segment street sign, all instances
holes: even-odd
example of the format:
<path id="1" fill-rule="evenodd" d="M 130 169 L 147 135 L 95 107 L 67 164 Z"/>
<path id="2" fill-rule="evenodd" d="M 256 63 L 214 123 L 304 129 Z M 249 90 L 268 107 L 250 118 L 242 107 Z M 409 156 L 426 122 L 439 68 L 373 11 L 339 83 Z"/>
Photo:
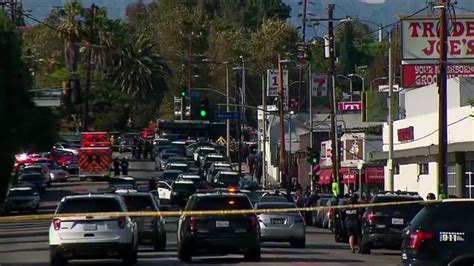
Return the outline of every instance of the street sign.
<path id="1" fill-rule="evenodd" d="M 327 96 L 327 90 L 328 84 L 327 75 L 323 74 L 324 75 L 318 74 L 317 75 L 313 75 L 311 79 L 312 96 L 315 97 L 322 97 Z"/>
<path id="2" fill-rule="evenodd" d="M 240 118 L 240 113 L 238 112 L 217 112 L 216 115 L 216 119 L 221 120 L 235 120 Z"/>
<path id="3" fill-rule="evenodd" d="M 279 95 L 278 70 L 272 69 L 268 69 L 267 72 L 267 96 L 271 96 L 274 97 Z M 288 85 L 288 70 L 283 70 L 283 89 L 285 97 L 287 97 Z"/>
<path id="4" fill-rule="evenodd" d="M 361 111 L 362 109 L 362 102 L 360 101 L 353 101 L 349 102 L 339 102 L 338 105 L 338 110 L 343 112 L 348 111 Z"/>

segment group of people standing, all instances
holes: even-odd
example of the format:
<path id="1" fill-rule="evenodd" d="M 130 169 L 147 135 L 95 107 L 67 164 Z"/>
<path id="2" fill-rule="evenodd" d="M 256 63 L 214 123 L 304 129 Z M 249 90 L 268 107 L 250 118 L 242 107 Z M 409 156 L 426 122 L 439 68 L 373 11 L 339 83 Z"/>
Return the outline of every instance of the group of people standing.
<path id="1" fill-rule="evenodd" d="M 128 176 L 128 172 L 129 164 L 128 159 L 125 157 L 124 156 L 121 160 L 119 157 L 116 157 L 113 162 L 114 171 L 114 175 L 115 177 L 120 176 L 121 172 L 123 176 Z"/>
<path id="2" fill-rule="evenodd" d="M 134 137 L 133 141 L 132 142 L 132 155 L 133 159 L 142 159 L 142 158 L 146 160 L 150 158 L 152 159 L 151 154 L 153 150 L 153 144 L 151 140 L 139 138 L 140 137 Z"/>

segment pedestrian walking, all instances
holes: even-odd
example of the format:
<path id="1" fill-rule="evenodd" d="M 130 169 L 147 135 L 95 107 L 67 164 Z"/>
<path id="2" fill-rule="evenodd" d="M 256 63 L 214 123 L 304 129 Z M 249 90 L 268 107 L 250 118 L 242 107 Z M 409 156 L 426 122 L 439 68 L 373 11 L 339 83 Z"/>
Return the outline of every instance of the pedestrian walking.
<path id="1" fill-rule="evenodd" d="M 116 157 L 113 162 L 114 170 L 114 176 L 116 177 L 120 176 L 120 167 L 121 163 L 119 157 Z"/>
<path id="2" fill-rule="evenodd" d="M 124 176 L 128 176 L 128 173 L 129 163 L 126 157 L 124 157 L 123 159 L 122 157 L 121 163 L 122 175 Z"/>
<path id="3" fill-rule="evenodd" d="M 347 235 L 349 236 L 349 243 L 352 253 L 356 253 L 356 245 L 358 245 L 357 249 L 360 254 L 361 250 L 360 248 L 361 242 L 361 223 L 360 218 L 361 220 L 360 212 L 359 208 L 354 207 L 352 208 L 348 208 L 344 210 L 345 214 L 345 222 Z M 358 198 L 357 194 L 352 194 L 350 197 L 350 204 L 358 204 Z"/>

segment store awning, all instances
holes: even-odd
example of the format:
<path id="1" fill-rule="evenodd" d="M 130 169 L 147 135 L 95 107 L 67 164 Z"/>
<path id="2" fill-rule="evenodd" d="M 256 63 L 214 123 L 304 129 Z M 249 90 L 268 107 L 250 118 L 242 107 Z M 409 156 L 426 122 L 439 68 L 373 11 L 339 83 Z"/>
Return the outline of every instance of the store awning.
<path id="1" fill-rule="evenodd" d="M 322 169 L 317 172 L 317 173 L 319 176 L 319 182 L 317 183 L 324 185 L 333 183 L 332 182 L 332 169 Z"/>
<path id="2" fill-rule="evenodd" d="M 384 167 L 366 167 L 364 168 L 365 172 L 365 181 L 366 183 L 377 184 L 383 184 L 384 182 Z"/>
<path id="3" fill-rule="evenodd" d="M 341 181 L 345 184 L 353 184 L 358 182 L 358 170 L 359 169 L 355 168 L 344 167 L 340 169 L 340 175 L 341 173 L 343 180 Z"/>

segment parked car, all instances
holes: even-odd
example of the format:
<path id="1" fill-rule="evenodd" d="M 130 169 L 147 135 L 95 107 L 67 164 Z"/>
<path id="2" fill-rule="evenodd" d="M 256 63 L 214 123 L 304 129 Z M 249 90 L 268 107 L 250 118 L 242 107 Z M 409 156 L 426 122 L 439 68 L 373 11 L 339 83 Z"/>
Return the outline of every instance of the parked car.
<path id="1" fill-rule="evenodd" d="M 306 232 L 304 219 L 300 212 L 295 210 L 294 212 L 278 213 L 263 213 L 258 215 L 261 234 L 261 242 L 289 242 L 292 248 L 305 248 L 306 242 L 305 234 Z M 255 209 L 291 209 L 296 208 L 295 203 L 285 202 L 260 202 L 255 205 Z"/>
<path id="2" fill-rule="evenodd" d="M 9 189 L 6 196 L 5 201 L 5 212 L 9 213 L 13 211 L 20 211 L 18 212 L 27 211 L 35 212 L 38 210 L 40 203 L 40 197 L 38 192 L 35 187 L 27 186 L 20 186 L 14 187 Z"/>
<path id="3" fill-rule="evenodd" d="M 28 173 L 26 174 L 21 174 L 18 178 L 18 185 L 22 185 L 29 184 L 33 185 L 38 191 L 42 193 L 46 190 L 47 184 L 43 174 L 37 173 Z"/>
<path id="4" fill-rule="evenodd" d="M 164 218 L 160 215 L 155 216 L 137 217 L 132 217 L 132 220 L 136 222 L 138 231 L 138 244 L 143 245 L 152 245 L 155 251 L 164 251 L 166 248 L 166 236 L 165 223 Z M 117 194 L 121 195 L 124 200 L 128 211 L 135 212 L 141 211 L 158 212 L 159 208 L 151 193 L 139 192 L 130 192 L 116 192 Z"/>
<path id="5" fill-rule="evenodd" d="M 318 227 L 322 227 L 324 216 L 324 210 L 322 209 L 317 209 L 317 210 L 312 212 L 312 217 L 313 223 L 312 221 L 313 226 Z M 325 207 L 327 203 L 327 201 L 331 198 L 324 197 L 323 198 L 319 198 L 314 206 L 315 207 Z"/>
<path id="6" fill-rule="evenodd" d="M 403 239 L 401 256 L 403 265 L 474 265 L 474 255 L 473 251 L 474 243 L 474 229 L 472 225 L 474 221 L 474 201 L 471 199 L 447 199 L 437 203 L 426 204 L 422 210 L 415 216 L 404 230 L 402 235 Z"/>
<path id="7" fill-rule="evenodd" d="M 165 170 L 162 175 L 161 178 L 161 180 L 171 185 L 177 178 L 179 175 L 183 173 L 181 170 Z"/>
<path id="8" fill-rule="evenodd" d="M 256 215 L 252 214 L 220 215 L 216 215 L 196 216 L 183 214 L 178 221 L 178 232 L 177 237 L 178 259 L 184 262 L 190 262 L 193 256 L 202 255 L 206 255 L 243 254 L 245 260 L 252 261 L 260 261 L 261 256 L 259 226 Z M 252 210 L 252 206 L 247 196 L 241 193 L 209 192 L 211 193 L 195 193 L 189 200 L 184 211 L 226 210 Z"/>
<path id="9" fill-rule="evenodd" d="M 217 188 L 226 188 L 231 187 L 238 188 L 240 180 L 240 178 L 237 172 L 225 171 L 219 171 L 215 177 L 211 185 L 212 187 Z"/>
<path id="10" fill-rule="evenodd" d="M 180 207 L 184 207 L 186 204 L 190 196 L 195 192 L 197 187 L 195 183 L 193 181 L 189 180 L 176 180 L 171 186 L 171 194 L 170 201 L 171 205 L 174 205 Z"/>
<path id="11" fill-rule="evenodd" d="M 115 192 L 116 190 L 123 189 L 135 189 L 137 188 L 135 179 L 132 177 L 110 177 L 108 183 L 108 188 L 111 192 Z"/>
<path id="12" fill-rule="evenodd" d="M 157 186 L 157 191 L 159 199 L 160 206 L 166 205 L 170 205 L 171 195 L 171 185 L 166 182 L 162 181 L 158 181 Z"/>
<path id="13" fill-rule="evenodd" d="M 215 162 L 217 163 L 214 163 L 210 166 L 206 176 L 200 176 L 203 178 L 209 183 L 212 183 L 215 178 L 215 177 L 219 171 L 233 171 L 231 164 L 227 163 Z"/>
<path id="14" fill-rule="evenodd" d="M 402 243 L 402 231 L 422 208 L 422 204 L 418 203 L 411 204 L 406 204 L 375 207 L 370 207 L 365 210 L 362 220 L 362 237 L 361 252 L 364 254 L 370 254 L 371 249 L 383 248 L 399 250 Z M 369 203 L 385 203 L 396 202 L 419 201 L 424 201 L 417 193 L 384 193 L 375 195 Z"/>
<path id="15" fill-rule="evenodd" d="M 325 228 L 330 229 L 332 232 L 333 230 L 334 214 L 334 208 L 331 207 L 333 206 L 337 206 L 338 204 L 338 200 L 335 198 L 330 198 L 326 203 L 327 210 L 326 208 L 323 212 L 323 216 L 322 227 Z"/>
<path id="16" fill-rule="evenodd" d="M 58 142 L 53 145 L 53 150 L 61 150 L 71 152 L 76 156 L 77 156 L 80 148 L 77 144 L 69 142 Z"/>
<path id="17" fill-rule="evenodd" d="M 187 173 L 189 170 L 189 166 L 185 163 L 170 162 L 166 165 L 165 170 L 179 170 L 185 173 Z"/>
<path id="18" fill-rule="evenodd" d="M 125 204 L 120 196 L 111 194 L 107 195 L 87 195 L 79 195 L 67 196 L 61 199 L 54 214 L 59 216 L 52 219 L 49 231 L 50 265 L 67 265 L 69 260 L 78 259 L 121 259 L 125 265 L 131 265 L 137 263 L 137 248 L 138 244 L 136 223 L 130 217 L 125 214 L 127 210 Z M 104 213 L 106 212 L 123 212 L 124 216 L 114 217 L 103 215 L 78 216 L 74 213 Z"/>

